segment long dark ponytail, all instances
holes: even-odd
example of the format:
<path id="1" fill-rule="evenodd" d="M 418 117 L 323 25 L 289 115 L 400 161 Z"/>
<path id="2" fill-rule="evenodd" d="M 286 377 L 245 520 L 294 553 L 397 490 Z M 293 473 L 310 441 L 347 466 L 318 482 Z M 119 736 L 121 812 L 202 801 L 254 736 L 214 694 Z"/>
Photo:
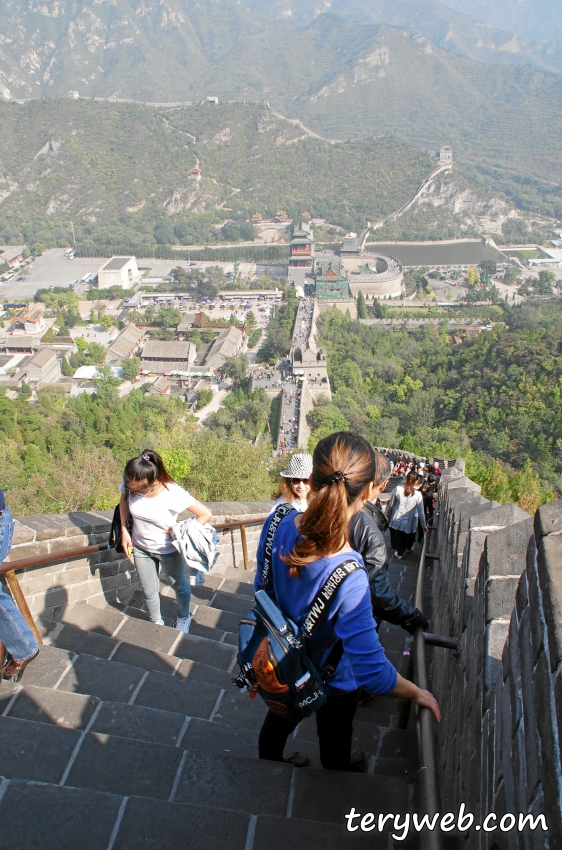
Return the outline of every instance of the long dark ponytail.
<path id="1" fill-rule="evenodd" d="M 367 486 L 376 477 L 376 459 L 374 450 L 365 439 L 350 432 L 338 432 L 320 441 L 314 450 L 311 480 L 312 489 L 307 510 L 303 514 L 300 529 L 301 534 L 292 552 L 283 558 L 293 576 L 300 575 L 300 569 L 307 564 L 342 548 L 348 540 L 349 507 L 359 498 Z"/>
<path id="2" fill-rule="evenodd" d="M 157 482 L 165 486 L 170 483 L 174 483 L 174 481 L 167 471 L 160 455 L 156 452 L 149 449 L 144 449 L 139 456 L 128 461 L 124 470 L 124 477 L 125 481 L 133 481 L 137 482 L 145 480 L 151 485 Z"/>

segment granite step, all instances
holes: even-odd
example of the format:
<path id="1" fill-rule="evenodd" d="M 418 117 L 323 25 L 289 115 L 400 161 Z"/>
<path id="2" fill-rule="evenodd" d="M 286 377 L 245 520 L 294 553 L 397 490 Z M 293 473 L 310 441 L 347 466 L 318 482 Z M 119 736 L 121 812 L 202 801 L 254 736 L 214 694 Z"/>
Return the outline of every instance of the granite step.
<path id="1" fill-rule="evenodd" d="M 360 850 L 386 850 L 389 846 L 387 836 L 376 833 L 348 832 L 344 826 L 270 815 L 251 815 L 244 812 L 151 799 L 149 806 L 145 797 L 131 796 L 127 798 L 105 792 L 51 785 L 40 785 L 20 780 L 10 780 L 0 787 L 0 816 L 3 824 L 0 836 L 0 850 L 35 847 L 44 850 L 98 850 L 138 850 L 141 846 L 147 850 L 247 850 L 283 850 L 287 847 L 311 850 L 340 850 L 348 847 Z M 14 818 L 9 815 L 14 812 L 33 811 L 33 818 Z"/>

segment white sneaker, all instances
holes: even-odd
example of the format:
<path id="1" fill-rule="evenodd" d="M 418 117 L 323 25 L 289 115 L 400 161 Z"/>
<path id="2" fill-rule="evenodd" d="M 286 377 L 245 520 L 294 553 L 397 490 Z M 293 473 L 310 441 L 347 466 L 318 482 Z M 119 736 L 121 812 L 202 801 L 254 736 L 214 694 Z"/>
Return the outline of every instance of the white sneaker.
<path id="1" fill-rule="evenodd" d="M 181 618 L 177 618 L 172 627 L 177 629 L 185 633 L 188 633 L 190 628 L 191 622 L 191 616 Z"/>
<path id="2" fill-rule="evenodd" d="M 154 624 L 159 625 L 164 625 L 164 621 L 161 619 L 153 621 L 152 621 Z"/>

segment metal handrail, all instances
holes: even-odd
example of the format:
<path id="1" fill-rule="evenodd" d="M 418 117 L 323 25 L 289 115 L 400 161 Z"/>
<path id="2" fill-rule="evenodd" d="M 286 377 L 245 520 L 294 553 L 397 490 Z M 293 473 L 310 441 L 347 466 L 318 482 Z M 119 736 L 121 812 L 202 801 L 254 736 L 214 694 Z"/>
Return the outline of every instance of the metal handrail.
<path id="1" fill-rule="evenodd" d="M 419 806 L 421 815 L 428 814 L 430 818 L 440 812 L 440 784 L 437 770 L 431 711 L 427 708 L 416 705 L 416 729 L 419 767 L 416 776 Z M 425 649 L 426 637 L 422 628 L 418 627 L 414 632 L 414 681 L 421 689 L 428 690 L 428 685 Z M 423 611 L 423 590 L 427 540 L 431 529 L 424 537 L 419 562 L 414 606 Z M 431 831 L 425 829 L 420 836 L 420 850 L 441 850 L 442 846 L 441 835 L 437 830 Z M 429 639 L 427 643 L 434 643 Z"/>
<path id="2" fill-rule="evenodd" d="M 110 549 L 109 545 L 101 545 L 97 544 L 88 546 L 59 551 L 0 564 L 0 576 L 5 574 L 7 583 L 17 606 L 39 644 L 43 643 L 15 572 L 25 569 L 29 569 L 61 561 L 73 560 L 81 557 Z M 225 522 L 214 525 L 215 530 L 223 532 L 240 528 L 243 554 L 244 567 L 246 571 L 250 569 L 246 534 L 246 526 L 259 525 L 264 523 L 268 515 L 246 521 L 229 520 Z"/>

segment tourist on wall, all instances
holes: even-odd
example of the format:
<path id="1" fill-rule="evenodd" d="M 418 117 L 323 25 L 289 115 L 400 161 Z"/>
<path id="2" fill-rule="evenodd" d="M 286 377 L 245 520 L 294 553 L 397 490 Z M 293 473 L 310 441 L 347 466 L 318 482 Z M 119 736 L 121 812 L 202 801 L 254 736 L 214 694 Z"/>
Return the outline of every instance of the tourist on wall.
<path id="1" fill-rule="evenodd" d="M 349 432 L 339 432 L 321 440 L 314 450 L 309 505 L 304 515 L 292 512 L 280 521 L 272 541 L 270 567 L 272 582 L 271 593 L 284 614 L 301 627 L 316 596 L 337 567 L 352 559 L 362 565 L 361 556 L 348 544 L 349 519 L 362 508 L 376 474 L 375 452 L 366 440 Z M 321 763 L 324 768 L 348 771 L 364 772 L 367 757 L 359 750 L 351 752 L 354 716 L 362 693 L 408 698 L 432 711 L 436 719 L 440 719 L 439 707 L 433 696 L 400 676 L 386 657 L 379 641 L 373 611 L 367 571 L 360 569 L 351 573 L 337 589 L 326 617 L 307 642 L 308 651 L 319 671 L 334 654 L 335 647 L 342 650 L 334 664 L 335 674 L 324 681 L 328 701 L 316 713 Z M 259 738 L 259 756 L 263 759 L 287 762 L 299 767 L 308 765 L 308 755 L 298 752 L 283 753 L 288 738 L 297 725 L 268 710 Z M 262 589 L 262 572 L 264 565 L 264 539 L 269 532 L 267 523 L 263 528 L 258 551 L 255 590 Z"/>
<path id="2" fill-rule="evenodd" d="M 373 613 L 377 621 L 383 620 L 402 627 L 412 634 L 416 627 L 428 628 L 429 622 L 422 612 L 405 600 L 393 589 L 388 575 L 389 561 L 384 532 L 387 526 L 385 515 L 376 502 L 388 483 L 391 473 L 389 460 L 377 452 L 375 459 L 376 465 L 376 473 L 363 508 L 352 516 L 349 525 L 349 543 L 362 557 L 369 576 L 369 580 Z"/>
<path id="3" fill-rule="evenodd" d="M 6 593 L 0 583 L 0 677 L 15 683 L 19 682 L 26 666 L 35 658 L 39 651 L 36 639 L 10 595 Z M 5 504 L 4 494 L 0 489 L 0 565 L 10 552 L 12 540 L 14 523 L 11 512 Z"/>
<path id="4" fill-rule="evenodd" d="M 180 554 L 172 543 L 173 528 L 179 514 L 187 510 L 191 511 L 203 526 L 210 521 L 212 515 L 205 505 L 199 502 L 170 477 L 159 454 L 151 450 L 146 450 L 126 464 L 120 490 L 121 494 L 120 509 L 123 548 L 133 558 L 142 587 L 145 603 L 151 622 L 163 625 L 160 605 L 159 586 L 159 569 L 165 575 L 175 592 L 178 605 L 178 615 L 173 627 L 188 633 L 191 620 L 189 607 L 191 595 L 191 590 Z M 132 520 L 132 532 L 127 531 L 127 523 L 129 516 Z"/>
<path id="5" fill-rule="evenodd" d="M 280 473 L 278 492 L 271 513 L 281 504 L 291 504 L 298 512 L 304 512 L 307 508 L 307 501 L 310 490 L 309 480 L 312 470 L 312 455 L 304 453 L 297 453 L 291 457 L 288 468 Z"/>
<path id="6" fill-rule="evenodd" d="M 386 509 L 386 515 L 389 521 L 391 544 L 396 558 L 402 559 L 404 551 L 411 551 L 414 545 L 419 520 L 424 532 L 428 531 L 423 506 L 423 500 L 420 490 L 423 483 L 423 477 L 414 472 L 409 472 L 404 483 L 399 485 L 394 489 Z"/>

